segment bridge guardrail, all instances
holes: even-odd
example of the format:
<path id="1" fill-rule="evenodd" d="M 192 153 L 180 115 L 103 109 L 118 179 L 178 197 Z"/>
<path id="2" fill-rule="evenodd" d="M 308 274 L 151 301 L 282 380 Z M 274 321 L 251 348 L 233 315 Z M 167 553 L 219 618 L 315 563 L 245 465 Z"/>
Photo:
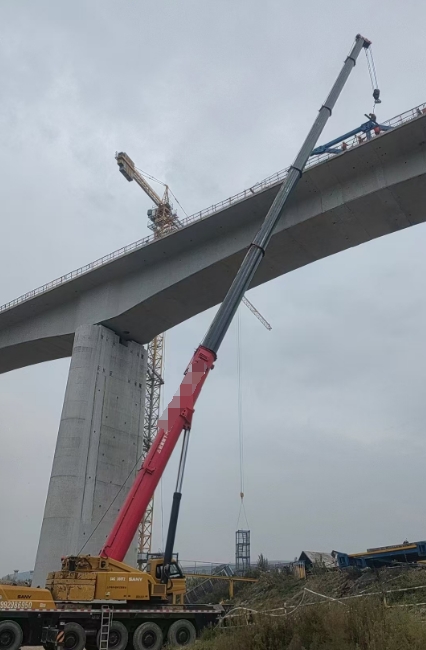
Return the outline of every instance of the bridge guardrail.
<path id="1" fill-rule="evenodd" d="M 0 313 L 13 308 L 22 303 L 85 274 L 114 260 L 124 256 L 149 244 L 159 237 L 149 235 L 100 258 L 24 294 L 0 307 Z M 180 221 L 181 228 L 211 216 L 215 213 L 279 183 L 283 181 L 288 172 L 289 166 L 246 189 L 224 200 L 185 218 Z M 426 102 L 384 122 L 384 124 L 395 128 L 426 113 Z M 331 158 L 333 154 L 325 153 L 309 159 L 306 168 L 315 166 Z M 347 150 L 362 144 L 358 139 L 357 135 L 347 140 Z M 166 237 L 171 234 L 167 232 Z"/>

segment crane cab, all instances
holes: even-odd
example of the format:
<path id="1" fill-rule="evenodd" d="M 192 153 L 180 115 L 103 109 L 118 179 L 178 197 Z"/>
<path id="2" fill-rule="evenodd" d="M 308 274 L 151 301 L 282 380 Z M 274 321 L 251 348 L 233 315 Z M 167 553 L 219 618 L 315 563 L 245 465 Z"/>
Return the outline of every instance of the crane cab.
<path id="1" fill-rule="evenodd" d="M 166 592 L 168 599 L 174 604 L 184 604 L 184 599 L 186 591 L 186 580 L 179 564 L 177 555 L 174 555 L 167 571 L 168 576 L 167 585 L 163 584 L 164 558 L 162 554 L 158 554 L 148 553 L 144 559 L 142 560 L 146 566 L 145 571 L 158 583 L 166 585 Z M 137 561 L 141 562 L 141 553 Z"/>

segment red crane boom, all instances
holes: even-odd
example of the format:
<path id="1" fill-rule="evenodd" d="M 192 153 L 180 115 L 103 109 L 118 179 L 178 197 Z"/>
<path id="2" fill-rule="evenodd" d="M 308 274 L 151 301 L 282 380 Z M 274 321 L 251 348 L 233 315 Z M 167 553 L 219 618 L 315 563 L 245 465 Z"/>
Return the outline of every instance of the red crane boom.
<path id="1" fill-rule="evenodd" d="M 196 401 L 209 372 L 213 367 L 216 356 L 212 351 L 200 346 L 195 353 L 186 371 L 179 389 L 158 422 L 158 433 L 120 511 L 114 526 L 105 543 L 100 554 L 104 557 L 110 557 L 119 561 L 123 560 L 130 546 L 142 517 L 149 503 L 182 431 L 190 429 L 192 417 Z"/>

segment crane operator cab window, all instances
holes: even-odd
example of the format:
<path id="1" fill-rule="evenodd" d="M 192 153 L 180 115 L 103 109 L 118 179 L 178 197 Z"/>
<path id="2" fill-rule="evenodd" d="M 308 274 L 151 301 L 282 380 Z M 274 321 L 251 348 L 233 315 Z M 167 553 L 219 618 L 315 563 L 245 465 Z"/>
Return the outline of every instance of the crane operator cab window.
<path id="1" fill-rule="evenodd" d="M 170 565 L 169 570 L 169 575 L 170 579 L 182 578 L 184 577 L 182 571 L 179 566 L 176 562 L 172 562 Z M 159 564 L 156 568 L 156 578 L 161 581 L 162 576 L 163 564 Z"/>

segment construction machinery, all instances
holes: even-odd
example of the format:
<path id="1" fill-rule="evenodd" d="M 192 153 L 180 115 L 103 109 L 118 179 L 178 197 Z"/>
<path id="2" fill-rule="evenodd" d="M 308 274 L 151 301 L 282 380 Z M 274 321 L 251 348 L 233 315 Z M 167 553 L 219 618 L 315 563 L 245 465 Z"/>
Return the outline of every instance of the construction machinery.
<path id="1" fill-rule="evenodd" d="M 62 570 L 49 573 L 45 590 L 22 587 L 2 587 L 0 606 L 0 645 L 3 650 L 17 650 L 22 645 L 54 644 L 54 639 L 61 638 L 67 650 L 81 650 L 85 647 L 103 649 L 125 650 L 130 641 L 135 650 L 159 650 L 165 639 L 172 646 L 183 646 L 191 644 L 202 627 L 218 619 L 221 607 L 183 605 L 180 600 L 184 586 L 184 578 L 173 553 L 191 425 L 196 401 L 217 358 L 217 353 L 239 305 L 263 258 L 275 228 L 282 215 L 288 198 L 300 179 L 307 161 L 326 123 L 361 50 L 369 47 L 370 42 L 358 35 L 341 71 L 304 142 L 257 234 L 249 247 L 235 278 L 206 335 L 192 357 L 178 391 L 159 420 L 157 434 L 98 557 L 84 555 L 62 558 Z M 164 556 L 149 558 L 146 571 L 139 571 L 122 563 L 171 455 L 182 433 L 183 437 L 176 487 L 173 500 Z"/>
<path id="2" fill-rule="evenodd" d="M 367 122 L 362 123 L 359 127 L 342 135 L 323 145 L 318 146 L 312 151 L 311 156 L 325 154 L 339 154 L 347 150 L 347 140 L 356 136 L 358 137 L 358 143 L 361 144 L 364 140 L 364 135 L 367 141 L 372 139 L 372 133 L 376 136 L 383 132 L 390 131 L 393 127 L 378 123 L 375 114 L 371 113 L 364 116 L 367 117 Z M 337 148 L 335 145 L 339 144 L 341 142 L 341 147 Z"/>
<path id="3" fill-rule="evenodd" d="M 426 562 L 426 541 L 410 542 L 406 539 L 403 543 L 381 547 L 371 548 L 363 552 L 351 554 L 333 551 L 333 555 L 336 559 L 338 567 L 342 569 L 353 567 L 364 569 L 368 567 L 372 569 L 381 568 L 387 566 L 397 566 L 403 564 L 415 564 L 424 565 Z"/>

